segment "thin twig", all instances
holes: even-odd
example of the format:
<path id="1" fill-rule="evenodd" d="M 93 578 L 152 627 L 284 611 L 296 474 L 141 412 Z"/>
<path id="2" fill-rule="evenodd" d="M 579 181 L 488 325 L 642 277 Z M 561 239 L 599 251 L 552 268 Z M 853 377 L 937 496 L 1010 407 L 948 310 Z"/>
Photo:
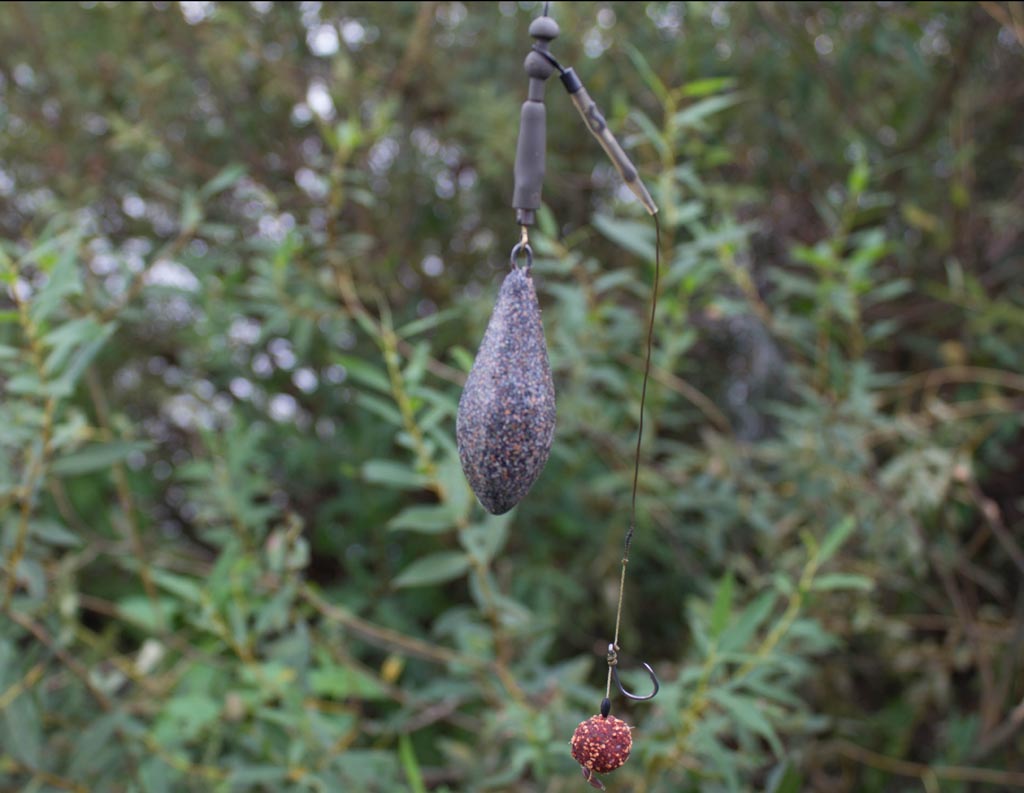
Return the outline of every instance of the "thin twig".
<path id="1" fill-rule="evenodd" d="M 919 390 L 934 389 L 946 384 L 984 384 L 1024 392 L 1024 376 L 997 369 L 973 366 L 950 366 L 919 372 L 909 376 L 894 386 L 885 399 L 889 401 Z"/>
<path id="2" fill-rule="evenodd" d="M 8 607 L 3 610 L 12 621 L 34 636 L 41 644 L 48 648 L 71 673 L 80 680 L 90 694 L 101 708 L 108 712 L 114 709 L 113 702 L 106 694 L 95 686 L 87 669 L 63 648 L 55 642 L 43 626 L 39 624 L 26 615 L 14 609 Z"/>
<path id="3" fill-rule="evenodd" d="M 133 552 L 139 563 L 139 575 L 145 592 L 154 610 L 158 627 L 162 627 L 164 623 L 162 609 L 152 577 L 137 518 L 137 512 L 129 483 L 123 464 L 115 461 L 112 466 L 115 489 L 127 529 Z M 109 405 L 103 388 L 94 370 L 90 367 L 85 374 L 85 381 L 94 405 L 98 422 L 107 441 L 112 441 L 116 439 L 112 426 Z"/>
<path id="4" fill-rule="evenodd" d="M 424 55 L 430 51 L 430 31 L 435 15 L 436 2 L 420 2 L 418 6 L 418 12 L 411 31 L 407 39 L 406 49 L 401 61 L 393 73 L 389 82 L 388 94 L 401 94 L 414 73 L 419 71 Z"/>
<path id="5" fill-rule="evenodd" d="M 369 322 L 378 333 L 383 333 L 380 321 L 372 314 L 359 297 L 354 285 L 353 278 L 346 268 L 339 266 L 335 268 L 336 275 L 335 282 L 337 292 L 349 314 L 356 319 L 360 317 Z M 464 386 L 467 376 L 465 372 L 450 366 L 429 355 L 426 360 L 426 368 L 432 374 L 441 379 L 459 386 Z M 402 355 L 409 359 L 414 351 L 413 347 L 408 341 L 396 335 L 398 348 Z"/>
<path id="6" fill-rule="evenodd" d="M 894 775 L 918 778 L 923 782 L 930 775 L 940 779 L 963 782 L 1019 788 L 1024 788 L 1024 772 L 1003 771 L 992 769 L 962 766 L 931 766 L 915 762 L 890 757 L 865 748 L 845 739 L 835 741 L 834 748 L 838 753 L 863 764 Z"/>
<path id="7" fill-rule="evenodd" d="M 703 415 L 722 433 L 729 436 L 734 435 L 734 430 L 727 416 L 717 407 L 713 401 L 697 388 L 684 379 L 669 371 L 652 365 L 651 376 L 656 381 L 680 395 L 700 410 Z M 632 366 L 640 366 L 643 362 L 638 356 L 630 355 L 625 358 L 626 363 Z"/>
<path id="8" fill-rule="evenodd" d="M 1024 552 L 1007 527 L 998 504 L 982 492 L 977 482 L 972 480 L 969 485 L 970 492 L 985 522 L 1015 565 L 1024 575 Z"/>
<path id="9" fill-rule="evenodd" d="M 1024 700 L 1022 700 L 1010 713 L 1004 721 L 989 732 L 970 753 L 969 758 L 975 761 L 981 760 L 1011 740 L 1024 725 Z"/>
<path id="10" fill-rule="evenodd" d="M 15 773 L 30 775 L 34 781 L 38 780 L 50 786 L 63 790 L 73 791 L 73 793 L 92 793 L 90 789 L 71 780 L 60 776 L 48 771 L 31 766 L 5 755 L 0 760 L 0 771 L 5 772 L 11 770 Z"/>
<path id="11" fill-rule="evenodd" d="M 43 410 L 39 452 L 28 464 L 20 489 L 20 509 L 13 549 L 5 563 L 8 575 L 2 606 L 5 610 L 10 604 L 17 586 L 18 578 L 18 568 L 26 550 L 32 513 L 37 489 L 45 479 L 47 459 L 50 451 L 57 406 L 56 397 L 50 396 L 46 400 Z M 47 382 L 42 345 L 38 330 L 31 316 L 28 303 L 22 297 L 19 289 L 13 288 L 10 292 L 16 304 L 19 322 L 27 343 L 32 364 L 41 385 Z M 12 273 L 17 276 L 17 268 L 12 266 Z"/>
<path id="12" fill-rule="evenodd" d="M 316 611 L 329 620 L 346 626 L 374 645 L 395 650 L 436 663 L 461 663 L 473 666 L 481 666 L 479 661 L 463 656 L 449 649 L 432 644 L 391 629 L 379 626 L 353 614 L 345 608 L 329 603 L 307 585 L 302 588 L 300 594 Z"/>
<path id="13" fill-rule="evenodd" d="M 45 671 L 45 665 L 42 663 L 37 663 L 27 671 L 23 677 L 8 687 L 0 696 L 0 713 L 11 705 L 21 694 L 30 689 L 40 680 Z"/>

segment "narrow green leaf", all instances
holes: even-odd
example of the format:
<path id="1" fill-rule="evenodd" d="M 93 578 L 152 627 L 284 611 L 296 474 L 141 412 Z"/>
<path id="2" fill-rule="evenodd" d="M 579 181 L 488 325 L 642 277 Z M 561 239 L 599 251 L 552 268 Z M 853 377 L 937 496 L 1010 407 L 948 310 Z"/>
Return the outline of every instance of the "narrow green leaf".
<path id="1" fill-rule="evenodd" d="M 449 349 L 449 355 L 458 368 L 467 373 L 471 370 L 474 362 L 474 355 L 464 347 L 457 345 Z"/>
<path id="2" fill-rule="evenodd" d="M 470 558 L 467 554 L 460 552 L 446 551 L 429 555 L 414 562 L 406 568 L 394 578 L 393 585 L 397 588 L 432 585 L 441 583 L 455 579 L 461 576 L 470 568 Z"/>
<path id="3" fill-rule="evenodd" d="M 730 570 L 722 579 L 717 588 L 711 616 L 711 637 L 717 640 L 728 623 L 731 612 L 734 587 L 734 578 Z"/>
<path id="4" fill-rule="evenodd" d="M 403 419 L 400 412 L 392 400 L 383 398 L 374 394 L 363 392 L 356 395 L 356 403 L 363 409 L 399 429 L 403 426 Z"/>
<path id="5" fill-rule="evenodd" d="M 256 785 L 285 784 L 289 779 L 289 769 L 274 765 L 250 765 L 232 771 L 229 778 L 231 789 L 243 788 Z"/>
<path id="6" fill-rule="evenodd" d="M 700 79 L 688 82 L 682 87 L 682 96 L 692 98 L 702 97 L 722 91 L 733 87 L 736 82 L 734 78 L 728 77 L 713 77 Z"/>
<path id="7" fill-rule="evenodd" d="M 856 522 L 852 517 L 848 517 L 841 522 L 831 530 L 821 543 L 818 553 L 817 559 L 819 564 L 823 564 L 832 557 L 850 536 L 856 527 Z"/>
<path id="8" fill-rule="evenodd" d="M 440 311 L 410 322 L 396 330 L 396 334 L 401 337 L 407 339 L 424 332 L 433 329 L 457 316 L 460 312 L 454 308 Z"/>
<path id="9" fill-rule="evenodd" d="M 43 344 L 50 350 L 44 360 L 42 371 L 47 377 L 52 379 L 57 373 L 63 369 L 73 352 L 89 340 L 96 337 L 101 327 L 92 316 L 85 316 L 58 324 L 43 337 Z"/>
<path id="10" fill-rule="evenodd" d="M 246 169 L 243 165 L 235 164 L 226 167 L 222 170 L 201 188 L 198 193 L 199 197 L 204 199 L 209 198 L 227 189 L 236 183 L 246 175 Z"/>
<path id="11" fill-rule="evenodd" d="M 115 712 L 102 715 L 89 723 L 88 729 L 82 731 L 77 735 L 68 771 L 74 779 L 88 778 L 101 769 L 103 764 L 110 761 L 109 749 L 117 744 L 117 731 L 123 718 L 120 713 Z"/>
<path id="12" fill-rule="evenodd" d="M 773 584 L 778 591 L 784 595 L 789 596 L 794 592 L 794 586 L 787 576 L 781 572 L 776 572 L 773 577 Z"/>
<path id="13" fill-rule="evenodd" d="M 24 372 L 11 378 L 5 384 L 5 390 L 7 394 L 40 394 L 43 390 L 43 385 L 35 374 L 30 372 Z"/>
<path id="14" fill-rule="evenodd" d="M 745 647 L 771 613 L 775 604 L 777 596 L 773 591 L 764 594 L 748 605 L 728 629 L 724 631 L 719 641 L 719 645 L 723 651 L 738 650 Z"/>
<path id="15" fill-rule="evenodd" d="M 163 589 L 193 604 L 200 604 L 203 599 L 203 585 L 199 580 L 161 570 L 156 569 L 151 571 L 151 575 L 155 583 Z"/>
<path id="16" fill-rule="evenodd" d="M 369 700 L 386 698 L 387 694 L 380 682 L 360 669 L 337 666 L 315 668 L 310 674 L 310 685 L 313 692 L 320 696 L 341 699 L 351 697 Z"/>
<path id="17" fill-rule="evenodd" d="M 426 793 L 427 791 L 409 734 L 402 734 L 399 739 L 399 756 L 412 793 Z"/>
<path id="18" fill-rule="evenodd" d="M 694 735 L 692 742 L 698 753 L 707 757 L 714 771 L 721 775 L 729 791 L 738 793 L 740 789 L 738 769 L 734 750 L 723 746 L 709 730 L 698 730 Z"/>
<path id="19" fill-rule="evenodd" d="M 198 195 L 189 189 L 184 194 L 182 203 L 180 223 L 183 233 L 190 233 L 194 231 L 202 219 L 202 208 L 200 204 Z"/>
<path id="20" fill-rule="evenodd" d="M 81 268 L 77 258 L 79 239 L 78 234 L 69 234 L 45 242 L 27 255 L 26 259 L 36 261 L 42 269 L 48 270 L 46 283 L 32 299 L 30 306 L 30 314 L 33 321 L 38 324 L 46 323 L 67 297 L 82 293 Z M 54 260 L 57 248 L 61 251 L 52 266 L 48 263 Z"/>
<path id="21" fill-rule="evenodd" d="M 802 789 L 802 778 L 798 770 L 790 761 L 786 760 L 779 764 L 769 775 L 769 783 L 766 793 L 800 793 Z"/>
<path id="22" fill-rule="evenodd" d="M 372 460 L 365 463 L 362 468 L 362 476 L 368 482 L 384 485 L 398 489 L 408 489 L 415 490 L 424 489 L 429 483 L 429 478 L 398 462 L 387 460 Z"/>
<path id="23" fill-rule="evenodd" d="M 147 793 L 172 793 L 177 772 L 169 767 L 161 758 L 153 756 L 141 764 L 139 771 L 139 775 L 142 782 L 142 789 Z"/>
<path id="24" fill-rule="evenodd" d="M 419 341 L 413 348 L 408 358 L 408 362 L 403 371 L 406 388 L 410 390 L 418 388 L 421 384 L 426 371 L 430 355 L 430 347 L 426 341 Z"/>
<path id="25" fill-rule="evenodd" d="M 542 204 L 537 213 L 537 220 L 539 229 L 544 236 L 554 239 L 559 236 L 558 225 L 553 212 L 547 204 Z"/>
<path id="26" fill-rule="evenodd" d="M 702 99 L 675 113 L 672 118 L 672 123 L 676 128 L 683 129 L 698 126 L 709 117 L 738 103 L 743 98 L 737 94 L 727 94 L 723 95 L 713 96 Z"/>
<path id="27" fill-rule="evenodd" d="M 637 47 L 627 42 L 625 48 L 628 56 L 648 88 L 664 103 L 669 97 L 669 90 Z"/>
<path id="28" fill-rule="evenodd" d="M 851 171 L 848 178 L 848 189 L 852 196 L 858 196 L 862 194 L 867 187 L 870 180 L 870 170 L 868 164 L 862 160 L 857 162 Z"/>
<path id="29" fill-rule="evenodd" d="M 33 538 L 51 546 L 64 548 L 77 547 L 83 544 L 82 539 L 57 521 L 45 518 L 32 522 L 31 527 L 31 534 Z"/>
<path id="30" fill-rule="evenodd" d="M 393 518 L 387 525 L 390 530 L 401 530 L 432 534 L 444 532 L 454 527 L 456 516 L 448 503 L 438 505 L 419 505 L 407 508 Z"/>
<path id="31" fill-rule="evenodd" d="M 6 740 L 0 741 L 12 756 L 31 767 L 39 767 L 44 744 L 41 718 L 35 697 L 29 694 L 23 694 L 9 703 L 2 713 L 4 730 L 0 731 L 0 738 L 6 737 Z"/>
<path id="32" fill-rule="evenodd" d="M 71 394 L 85 370 L 104 346 L 116 329 L 116 325 L 110 324 L 101 327 L 98 331 L 97 335 L 74 351 L 60 376 L 48 385 L 50 391 L 57 396 L 63 396 Z"/>
<path id="33" fill-rule="evenodd" d="M 463 472 L 457 450 L 451 442 L 449 435 L 450 428 L 439 428 L 438 432 L 434 434 L 443 438 L 440 442 L 447 447 L 448 453 L 438 461 L 436 471 L 437 483 L 442 487 L 451 513 L 459 518 L 468 517 L 474 500 L 470 489 Z"/>
<path id="34" fill-rule="evenodd" d="M 755 702 L 749 699 L 732 694 L 722 689 L 714 689 L 710 696 L 716 701 L 733 717 L 736 722 L 764 738 L 777 756 L 783 753 L 781 742 L 775 729 L 760 711 Z"/>
<path id="35" fill-rule="evenodd" d="M 391 393 L 390 381 L 384 372 L 363 360 L 351 355 L 340 355 L 336 357 L 336 362 L 344 367 L 347 373 L 353 380 L 383 393 Z"/>
<path id="36" fill-rule="evenodd" d="M 125 622 L 143 627 L 149 630 L 159 630 L 164 626 L 178 613 L 181 602 L 173 597 L 159 597 L 156 602 L 144 595 L 130 595 L 119 599 L 118 604 L 118 612 Z"/>
<path id="37" fill-rule="evenodd" d="M 591 222 L 595 228 L 613 242 L 635 254 L 646 261 L 653 261 L 655 253 L 653 241 L 653 231 L 649 223 L 621 220 L 602 215 L 596 215 Z"/>
<path id="38" fill-rule="evenodd" d="M 662 133 L 650 118 L 645 114 L 638 110 L 634 110 L 629 114 L 635 123 L 640 127 L 645 136 L 655 147 L 661 156 L 665 157 L 669 156 L 671 147 Z"/>
<path id="39" fill-rule="evenodd" d="M 504 546 L 507 540 L 508 528 L 511 518 L 511 512 L 500 516 L 488 516 L 482 525 L 475 525 L 459 532 L 459 538 L 460 542 L 467 552 L 480 562 L 489 563 Z"/>
<path id="40" fill-rule="evenodd" d="M 745 678 L 741 682 L 740 687 L 760 699 L 797 709 L 804 703 L 799 696 L 781 685 L 760 679 L 773 673 L 767 667 L 763 666 L 754 670 Z"/>
<path id="41" fill-rule="evenodd" d="M 51 466 L 51 471 L 58 476 L 75 476 L 109 468 L 114 464 L 122 461 L 133 454 L 147 451 L 152 446 L 149 442 L 135 441 L 115 441 L 103 444 L 93 444 L 57 459 Z"/>
<path id="42" fill-rule="evenodd" d="M 855 574 L 834 573 L 821 576 L 815 579 L 810 589 L 819 591 L 840 590 L 849 590 L 853 589 L 865 591 L 871 591 L 874 587 L 873 581 L 869 578 Z"/>

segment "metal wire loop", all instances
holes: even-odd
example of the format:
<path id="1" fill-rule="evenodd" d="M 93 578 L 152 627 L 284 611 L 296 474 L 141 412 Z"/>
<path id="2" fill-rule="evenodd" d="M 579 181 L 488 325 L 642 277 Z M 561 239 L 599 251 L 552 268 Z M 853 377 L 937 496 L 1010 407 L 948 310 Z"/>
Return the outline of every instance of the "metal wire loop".
<path id="1" fill-rule="evenodd" d="M 520 254 L 525 253 L 526 257 L 525 271 L 529 272 L 533 265 L 533 253 L 532 249 L 528 243 L 519 242 L 512 249 L 510 257 L 510 261 L 513 269 L 519 267 L 517 260 Z"/>

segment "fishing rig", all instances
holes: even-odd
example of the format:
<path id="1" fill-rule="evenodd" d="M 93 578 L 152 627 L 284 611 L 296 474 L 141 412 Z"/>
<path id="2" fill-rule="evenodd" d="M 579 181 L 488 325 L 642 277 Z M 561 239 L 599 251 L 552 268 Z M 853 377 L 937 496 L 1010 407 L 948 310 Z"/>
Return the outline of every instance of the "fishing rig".
<path id="1" fill-rule="evenodd" d="M 655 267 L 633 475 L 629 525 L 625 534 L 613 641 L 607 645 L 607 688 L 597 715 L 580 723 L 569 743 L 587 781 L 596 788 L 605 789 L 595 774 L 611 772 L 625 763 L 632 746 L 631 726 L 611 715 L 612 684 L 628 699 L 642 701 L 653 699 L 659 691 L 658 677 L 648 664 L 643 664 L 654 690 L 643 697 L 626 690 L 619 677 L 619 641 L 627 567 L 636 523 L 636 508 L 644 413 L 649 375 L 660 270 L 660 230 L 657 207 L 635 167 L 608 127 L 606 120 L 573 68 L 563 67 L 550 49 L 561 30 L 549 13 L 550 3 L 544 3 L 543 14 L 532 21 L 528 32 L 535 41 L 523 64 L 529 80 L 526 102 L 522 104 L 514 170 L 513 208 L 520 235 L 510 254 L 511 272 L 506 276 L 459 403 L 456 426 L 459 455 L 466 477 L 482 505 L 494 515 L 511 510 L 528 492 L 547 463 L 555 428 L 555 395 L 540 310 L 531 275 L 533 255 L 528 236 L 540 208 L 546 156 L 546 120 L 545 91 L 548 80 L 557 73 L 575 107 L 625 183 L 654 220 L 656 232 Z"/>

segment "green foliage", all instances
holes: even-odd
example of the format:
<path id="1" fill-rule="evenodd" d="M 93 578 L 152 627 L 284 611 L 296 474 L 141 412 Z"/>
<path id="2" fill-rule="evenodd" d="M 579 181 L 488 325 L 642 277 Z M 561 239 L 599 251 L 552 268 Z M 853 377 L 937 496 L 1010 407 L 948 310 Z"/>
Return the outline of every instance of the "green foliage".
<path id="1" fill-rule="evenodd" d="M 508 516 L 487 516 L 467 489 L 453 441 L 456 403 L 517 231 L 507 205 L 532 3 L 50 4 L 0 6 L 0 584 L 0 791 L 568 791 L 586 789 L 566 745 L 574 727 L 600 703 L 629 499 L 655 241 L 653 225 L 624 193 L 556 84 L 549 91 L 547 204 L 530 236 L 560 411 L 553 457 L 529 497 Z M 638 523 L 625 599 L 621 672 L 628 689 L 647 685 L 637 658 L 655 665 L 663 688 L 652 704 L 614 703 L 635 729 L 633 758 L 607 782 L 610 789 L 642 791 L 957 790 L 1023 787 L 1021 624 L 1024 322 L 1019 21 L 1007 4 L 661 3 L 557 3 L 559 58 L 575 66 L 636 161 L 661 208 L 662 280 L 641 473 Z"/>

